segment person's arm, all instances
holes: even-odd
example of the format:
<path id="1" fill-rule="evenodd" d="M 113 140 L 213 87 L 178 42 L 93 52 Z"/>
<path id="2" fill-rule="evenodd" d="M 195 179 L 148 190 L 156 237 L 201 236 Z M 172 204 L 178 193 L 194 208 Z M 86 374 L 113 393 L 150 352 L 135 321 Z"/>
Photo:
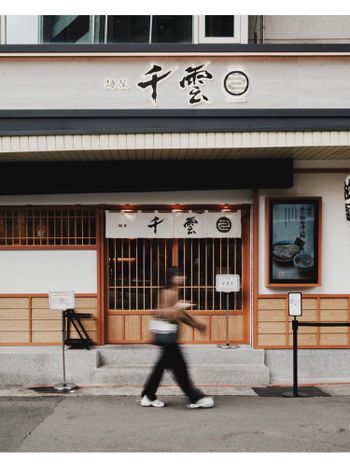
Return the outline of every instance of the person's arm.
<path id="1" fill-rule="evenodd" d="M 176 321 L 180 320 L 182 311 L 182 309 L 176 306 L 172 306 L 172 307 L 161 308 L 158 313 L 160 317 L 164 318 L 170 321 Z"/>
<path id="2" fill-rule="evenodd" d="M 160 299 L 160 308 L 158 313 L 160 317 L 164 318 L 170 321 L 179 321 L 182 310 L 182 307 L 179 306 L 179 302 L 177 298 L 177 294 L 172 291 L 165 290 L 161 290 Z"/>
<path id="3" fill-rule="evenodd" d="M 206 324 L 196 319 L 188 312 L 184 309 L 183 309 L 180 316 L 180 321 L 190 326 L 199 330 L 199 331 L 203 331 L 207 328 Z"/>

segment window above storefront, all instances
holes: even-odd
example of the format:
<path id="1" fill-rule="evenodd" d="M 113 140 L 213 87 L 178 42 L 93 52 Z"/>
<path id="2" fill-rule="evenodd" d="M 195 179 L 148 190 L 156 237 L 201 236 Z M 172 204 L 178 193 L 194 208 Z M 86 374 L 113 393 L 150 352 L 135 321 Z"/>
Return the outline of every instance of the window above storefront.
<path id="1" fill-rule="evenodd" d="M 187 44 L 210 43 L 248 43 L 248 17 L 239 15 L 207 15 L 203 16 L 193 15 L 100 15 L 46 15 L 42 16 L 26 15 L 10 15 L 3 18 L 3 27 L 6 31 L 2 38 L 2 44 L 142 44 Z"/>

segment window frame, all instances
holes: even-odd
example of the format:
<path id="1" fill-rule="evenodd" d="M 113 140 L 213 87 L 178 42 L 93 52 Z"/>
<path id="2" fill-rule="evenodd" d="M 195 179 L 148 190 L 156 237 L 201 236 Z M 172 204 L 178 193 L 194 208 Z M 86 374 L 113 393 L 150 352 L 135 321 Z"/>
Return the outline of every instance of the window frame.
<path id="1" fill-rule="evenodd" d="M 63 44 L 69 44 L 76 45 L 83 44 L 81 45 L 88 44 L 96 44 L 99 42 L 95 42 L 95 16 L 97 15 L 87 15 L 85 16 L 89 16 L 89 29 L 90 41 L 85 42 L 81 43 L 77 42 L 73 43 L 66 42 L 68 43 L 60 43 Z M 49 16 L 47 15 L 39 15 L 38 20 L 38 38 L 39 44 L 45 45 L 46 44 L 52 44 L 49 42 L 44 42 L 43 38 L 44 32 L 43 21 L 44 23 L 44 16 Z"/>
<path id="2" fill-rule="evenodd" d="M 192 15 L 192 44 L 223 44 L 227 43 L 232 44 L 248 44 L 248 15 L 234 15 L 234 28 L 235 34 L 231 37 L 205 37 L 205 15 Z M 105 15 L 104 38 L 104 42 L 99 43 L 95 41 L 96 37 L 96 26 L 95 19 L 97 15 L 89 15 L 90 19 L 90 32 L 91 41 L 87 43 L 96 44 L 112 44 L 107 42 L 108 32 L 108 15 Z M 44 15 L 40 15 L 39 20 L 39 43 L 44 45 L 43 38 L 43 19 Z M 150 15 L 150 21 L 149 38 L 148 42 L 142 43 L 151 45 L 160 43 L 151 42 L 152 28 L 152 17 L 155 15 Z M 170 42 L 165 44 L 180 44 L 178 43 Z"/>
<path id="3" fill-rule="evenodd" d="M 4 205 L 0 207 L 1 211 L 21 211 L 26 221 L 26 234 L 27 232 L 28 224 L 33 218 L 28 215 L 28 212 L 40 212 L 39 217 L 41 217 L 41 212 L 46 211 L 59 211 L 65 211 L 73 214 L 73 216 L 68 215 L 67 217 L 63 216 L 51 217 L 47 214 L 43 219 L 59 219 L 68 222 L 73 219 L 79 219 L 79 216 L 74 217 L 77 211 L 90 212 L 94 215 L 87 214 L 86 216 L 81 216 L 81 219 L 88 218 L 91 223 L 93 221 L 94 235 L 77 237 L 68 235 L 66 236 L 57 236 L 57 243 L 54 239 L 54 243 L 46 242 L 50 239 L 49 235 L 44 235 L 42 242 L 40 236 L 17 236 L 13 234 L 9 237 L 5 235 L 0 239 L 5 241 L 0 246 L 0 251 L 5 250 L 69 250 L 73 249 L 80 250 L 98 250 L 99 232 L 100 227 L 99 222 L 98 210 L 96 206 L 86 205 L 73 206 L 71 205 Z M 76 239 L 81 239 L 82 243 L 73 243 L 72 238 Z M 6 243 L 6 238 L 12 238 L 12 243 Z M 91 239 L 91 243 L 83 243 L 87 239 Z M 13 232 L 15 232 L 15 224 L 12 224 Z M 44 224 L 43 229 L 49 226 Z M 15 219 L 15 217 L 12 213 L 12 218 Z M 34 243 L 28 242 L 29 239 Z M 34 219 L 38 219 L 35 215 Z"/>
<path id="4" fill-rule="evenodd" d="M 234 35 L 231 37 L 209 37 L 205 35 L 205 19 L 207 15 L 200 15 L 197 17 L 198 23 L 198 28 L 197 26 L 198 34 L 198 43 L 214 43 L 218 44 L 231 43 L 248 43 L 248 15 L 234 15 Z"/>

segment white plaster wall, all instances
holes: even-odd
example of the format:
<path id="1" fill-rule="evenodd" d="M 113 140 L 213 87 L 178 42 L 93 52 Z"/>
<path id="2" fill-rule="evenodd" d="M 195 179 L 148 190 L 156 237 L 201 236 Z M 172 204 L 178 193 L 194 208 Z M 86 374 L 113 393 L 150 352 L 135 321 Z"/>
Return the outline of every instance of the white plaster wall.
<path id="1" fill-rule="evenodd" d="M 244 204 L 252 202 L 252 190 L 209 190 L 207 191 L 183 191 L 161 192 L 133 193 L 113 193 L 73 194 L 35 195 L 0 196 L 0 205 L 59 205 L 80 204 L 85 205 L 108 204 L 189 204 L 224 204 L 228 203 L 233 204 Z"/>
<path id="2" fill-rule="evenodd" d="M 96 251 L 90 250 L 57 250 L 53 251 L 43 250 L 36 251 L 30 250 L 8 250 L 4 251 L 0 251 L 0 294 L 12 293 L 16 294 L 47 293 L 50 291 L 72 290 L 76 293 L 97 293 L 97 258 Z"/>
<path id="3" fill-rule="evenodd" d="M 350 15 L 273 15 L 264 16 L 264 43 L 350 43 Z"/>
<path id="4" fill-rule="evenodd" d="M 263 294 L 284 293 L 290 290 L 282 288 L 265 288 L 265 282 L 266 278 L 265 269 L 265 197 L 284 196 L 321 196 L 323 200 L 322 206 L 323 210 L 322 229 L 323 234 L 322 245 L 322 287 L 308 288 L 302 289 L 303 293 L 332 294 L 350 293 L 350 273 L 349 269 L 350 249 L 350 227 L 346 225 L 343 192 L 345 173 L 327 173 L 321 174 L 301 173 L 294 176 L 294 188 L 287 190 L 272 190 L 260 192 L 259 219 L 259 293 Z M 298 286 L 295 290 L 301 290 Z"/>

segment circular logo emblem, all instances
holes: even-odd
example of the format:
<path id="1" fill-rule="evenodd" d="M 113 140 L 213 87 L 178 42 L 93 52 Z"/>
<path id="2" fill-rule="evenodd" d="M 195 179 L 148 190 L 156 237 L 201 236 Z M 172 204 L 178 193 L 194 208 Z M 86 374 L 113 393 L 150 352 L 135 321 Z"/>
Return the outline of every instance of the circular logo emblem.
<path id="1" fill-rule="evenodd" d="M 246 74 L 240 71 L 234 71 L 227 74 L 224 80 L 224 87 L 227 92 L 232 95 L 237 96 L 242 95 L 247 92 L 249 85 L 249 80 Z"/>
<path id="2" fill-rule="evenodd" d="M 217 220 L 216 224 L 217 230 L 222 233 L 226 233 L 230 231 L 232 225 L 230 219 L 226 217 L 221 217 Z"/>

